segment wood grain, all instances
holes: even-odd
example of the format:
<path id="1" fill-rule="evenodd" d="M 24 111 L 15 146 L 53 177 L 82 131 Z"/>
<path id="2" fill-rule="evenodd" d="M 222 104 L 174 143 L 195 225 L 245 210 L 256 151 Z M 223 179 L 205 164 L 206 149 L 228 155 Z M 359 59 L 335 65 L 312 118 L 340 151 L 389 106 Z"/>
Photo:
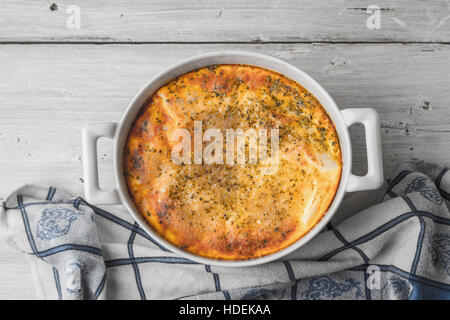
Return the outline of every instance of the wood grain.
<path id="1" fill-rule="evenodd" d="M 169 1 L 164 0 L 138 1 L 116 0 L 104 0 L 77 2 L 72 0 L 54 0 L 55 4 L 46 0 L 3 0 L 0 12 L 0 42 L 7 42 L 118 42 L 306 42 L 319 41 L 352 42 L 382 41 L 419 42 L 450 42 L 450 9 L 448 0 L 379 0 L 375 1 L 359 0 L 262 0 L 228 1 L 218 0 L 186 1 L 179 0 Z M 370 30 L 365 26 L 368 18 L 367 7 L 374 4 L 381 8 L 381 30 Z M 79 5 L 81 13 L 81 28 L 72 30 L 66 27 L 66 21 L 70 15 L 67 11 L 68 7 L 74 4 Z"/>
<path id="2" fill-rule="evenodd" d="M 30 267 L 28 262 L 26 259 L 25 254 L 19 253 L 13 249 L 6 246 L 2 242 L 0 249 L 0 300 L 23 299 L 36 299 L 37 297 L 33 286 L 33 282 Z"/>
<path id="3" fill-rule="evenodd" d="M 243 49 L 261 52 L 282 58 L 307 72 L 326 88 L 341 108 L 368 107 L 377 109 L 383 122 L 382 137 L 385 170 L 388 176 L 403 160 L 416 156 L 435 161 L 447 161 L 450 157 L 450 76 L 448 68 L 450 64 L 450 46 L 437 44 L 430 45 L 372 44 L 321 44 L 225 45 L 221 44 L 197 45 L 154 45 L 5 45 L 0 52 L 0 113 L 0 177 L 5 183 L 0 184 L 0 198 L 3 198 L 15 188 L 29 182 L 46 182 L 81 194 L 83 186 L 81 164 L 81 127 L 92 121 L 119 121 L 130 100 L 151 77 L 181 59 L 204 52 L 227 49 Z M 106 186 L 114 185 L 112 169 L 112 144 L 106 140 L 100 142 L 99 157 L 102 183 Z M 364 130 L 357 126 L 353 132 L 355 173 L 363 173 L 365 166 Z"/>
<path id="4" fill-rule="evenodd" d="M 333 0 L 258 0 L 232 1 L 204 0 L 195 2 L 152 0 L 146 1 L 100 0 L 75 3 L 71 0 L 4 0 L 0 12 L 0 198 L 5 198 L 13 189 L 30 182 L 47 183 L 82 194 L 83 185 L 81 165 L 81 127 L 92 121 L 118 121 L 130 100 L 153 75 L 184 58 L 204 52 L 227 49 L 251 50 L 276 56 L 296 65 L 314 77 L 329 91 L 340 107 L 372 107 L 379 111 L 382 121 L 383 160 L 387 176 L 406 159 L 413 156 L 450 165 L 450 3 L 446 0 Z M 24 256 L 3 245 L 0 249 L 0 299 L 34 299 L 35 295 L 29 267 Z M 100 183 L 107 188 L 114 185 L 112 170 L 112 145 L 110 141 L 99 140 Z M 355 173 L 363 174 L 365 169 L 364 129 L 356 125 L 352 131 Z M 368 15 L 366 8 L 374 3 L 381 8 L 381 30 L 369 30 L 366 26 Z M 81 27 L 78 31 L 66 28 L 67 8 L 74 4 L 79 5 L 81 12 Z M 347 202 L 358 203 L 354 198 L 359 194 L 349 194 Z"/>

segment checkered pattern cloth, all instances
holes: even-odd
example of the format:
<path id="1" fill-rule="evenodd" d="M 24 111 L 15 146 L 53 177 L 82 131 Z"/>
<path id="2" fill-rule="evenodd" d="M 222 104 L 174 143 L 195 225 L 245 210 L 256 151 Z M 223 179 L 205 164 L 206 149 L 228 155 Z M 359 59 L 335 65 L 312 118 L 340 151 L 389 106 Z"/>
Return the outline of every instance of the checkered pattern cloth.
<path id="1" fill-rule="evenodd" d="M 343 211 L 337 214 L 325 230 L 308 243 L 282 260 L 258 266 L 242 268 L 227 268 L 199 264 L 181 257 L 160 246 L 136 224 L 122 206 L 99 208 L 58 189 L 31 185 L 23 186 L 6 199 L 0 212 L 0 231 L 4 242 L 29 256 L 36 288 L 40 298 L 51 299 L 450 299 L 450 216 L 446 201 L 450 199 L 450 174 L 446 168 L 419 161 L 411 161 L 402 166 L 384 191 L 380 202 L 354 215 Z M 350 194 L 352 203 L 364 203 Z"/>

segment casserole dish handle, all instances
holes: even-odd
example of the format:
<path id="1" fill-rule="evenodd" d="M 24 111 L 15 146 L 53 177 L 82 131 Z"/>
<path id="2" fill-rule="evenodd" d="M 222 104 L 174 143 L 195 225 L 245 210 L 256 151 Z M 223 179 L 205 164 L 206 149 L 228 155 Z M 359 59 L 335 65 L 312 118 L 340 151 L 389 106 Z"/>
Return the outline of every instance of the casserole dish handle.
<path id="1" fill-rule="evenodd" d="M 353 108 L 340 111 L 343 117 L 346 125 L 348 127 L 355 123 L 360 123 L 364 125 L 365 131 L 367 155 L 368 170 L 365 176 L 350 175 L 347 190 L 349 192 L 378 189 L 382 186 L 384 179 L 383 175 L 382 152 L 380 130 L 380 121 L 378 113 L 374 109 L 368 108 Z"/>
<path id="2" fill-rule="evenodd" d="M 105 190 L 100 189 L 99 185 L 98 172 L 97 149 L 97 140 L 101 137 L 114 138 L 116 123 L 107 122 L 103 123 L 96 123 L 85 126 L 82 131 L 83 159 L 84 189 L 87 201 L 93 204 L 120 204 L 121 202 L 116 188 Z"/>

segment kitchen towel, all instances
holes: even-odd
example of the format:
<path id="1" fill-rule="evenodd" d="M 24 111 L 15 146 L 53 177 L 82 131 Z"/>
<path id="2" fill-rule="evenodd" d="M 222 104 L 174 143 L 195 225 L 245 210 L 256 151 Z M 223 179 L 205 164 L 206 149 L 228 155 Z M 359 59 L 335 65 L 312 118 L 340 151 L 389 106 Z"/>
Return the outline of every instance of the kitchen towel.
<path id="1" fill-rule="evenodd" d="M 450 199 L 450 174 L 447 169 L 431 163 L 413 160 L 405 163 L 389 182 L 380 202 L 348 218 L 345 212 L 335 217 L 327 228 L 304 246 L 279 261 L 253 267 L 237 268 L 218 267 L 196 263 L 172 253 L 159 245 L 138 226 L 122 206 L 99 208 L 56 188 L 28 185 L 21 188 L 7 198 L 0 212 L 0 233 L 5 242 L 29 256 L 36 289 L 40 298 L 47 299 L 349 299 L 450 299 L 450 216 L 446 201 Z"/>

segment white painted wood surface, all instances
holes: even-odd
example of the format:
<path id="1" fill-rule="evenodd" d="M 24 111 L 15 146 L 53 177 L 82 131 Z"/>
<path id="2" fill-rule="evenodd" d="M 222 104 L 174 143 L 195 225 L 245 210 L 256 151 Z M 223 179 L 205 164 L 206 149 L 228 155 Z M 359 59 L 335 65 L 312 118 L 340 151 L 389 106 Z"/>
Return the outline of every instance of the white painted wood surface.
<path id="1" fill-rule="evenodd" d="M 251 50 L 279 57 L 301 68 L 321 83 L 335 99 L 341 108 L 370 107 L 377 109 L 382 119 L 383 160 L 387 176 L 404 160 L 413 156 L 450 165 L 450 14 L 448 1 L 375 1 L 382 9 L 382 29 L 369 31 L 365 26 L 369 1 L 203 1 L 193 4 L 183 1 L 149 1 L 138 3 L 119 0 L 81 2 L 82 29 L 69 31 L 65 26 L 67 6 L 73 1 L 55 1 L 59 10 L 51 11 L 49 1 L 18 1 L 4 0 L 0 11 L 0 199 L 4 198 L 14 189 L 28 182 L 47 183 L 82 194 L 81 147 L 81 126 L 93 121 L 118 121 L 130 100 L 150 78 L 170 65 L 195 54 L 226 49 Z M 29 267 L 24 256 L 1 244 L 0 249 L 0 299 L 35 298 Z M 112 144 L 102 140 L 99 145 L 101 183 L 106 187 L 115 183 L 112 174 Z M 353 131 L 355 173 L 364 173 L 365 163 L 363 130 L 357 126 Z"/>
<path id="2" fill-rule="evenodd" d="M 52 2 L 47 0 L 2 0 L 0 14 L 0 40 L 5 41 L 33 41 L 156 42 L 215 42 L 219 41 L 244 42 L 252 41 L 257 42 L 278 41 L 287 42 L 310 41 L 337 41 L 341 42 L 354 41 L 428 41 L 450 42 L 450 8 L 448 0 L 273 0 L 236 0 L 232 1 L 216 0 L 187 1 L 183 0 L 143 0 L 139 1 L 117 0 L 78 1 L 70 0 L 53 0 L 57 4 L 50 9 Z M 377 5 L 382 11 L 381 30 L 369 30 L 366 26 L 366 21 L 369 16 L 366 8 L 371 5 Z M 70 5 L 78 5 L 81 13 L 81 28 L 77 30 L 66 29 L 67 11 Z"/>

